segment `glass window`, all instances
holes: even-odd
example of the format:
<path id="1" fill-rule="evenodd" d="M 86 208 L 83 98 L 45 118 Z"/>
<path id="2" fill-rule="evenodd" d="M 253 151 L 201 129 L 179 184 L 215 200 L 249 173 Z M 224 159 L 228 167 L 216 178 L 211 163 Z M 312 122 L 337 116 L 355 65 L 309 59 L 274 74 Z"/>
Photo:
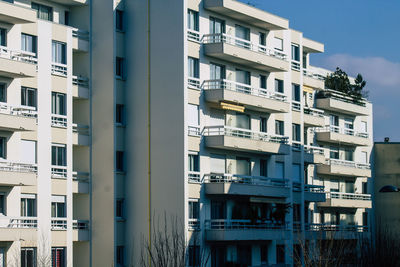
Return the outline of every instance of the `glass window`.
<path id="1" fill-rule="evenodd" d="M 213 154 L 211 154 L 210 157 L 210 169 L 212 173 L 225 173 L 226 170 L 225 161 L 226 158 L 225 155 Z"/>
<path id="2" fill-rule="evenodd" d="M 37 37 L 35 36 L 23 33 L 21 35 L 21 50 L 24 51 L 37 54 Z"/>
<path id="3" fill-rule="evenodd" d="M 0 28 L 0 46 L 5 46 L 3 47 L 7 46 L 7 42 L 6 40 L 7 34 L 7 30 L 3 28 Z"/>
<path id="4" fill-rule="evenodd" d="M 210 34 L 216 34 L 225 33 L 225 21 L 222 20 L 217 18 L 211 17 L 210 18 Z"/>
<path id="5" fill-rule="evenodd" d="M 0 192 L 0 215 L 5 215 L 5 194 L 2 192 Z"/>
<path id="6" fill-rule="evenodd" d="M 245 129 L 250 129 L 250 116 L 246 114 L 241 113 L 237 113 L 233 114 L 229 113 L 227 114 L 226 115 L 226 125 L 231 127 Z"/>
<path id="7" fill-rule="evenodd" d="M 52 250 L 52 267 L 66 267 L 66 254 L 65 250 L 67 250 L 63 247 L 53 247 Z"/>
<path id="8" fill-rule="evenodd" d="M 188 57 L 188 76 L 194 78 L 199 78 L 199 59 L 191 57 Z"/>
<path id="9" fill-rule="evenodd" d="M 123 265 L 124 263 L 124 246 L 117 246 L 116 251 L 116 258 L 117 264 L 119 264 Z"/>
<path id="10" fill-rule="evenodd" d="M 366 152 L 361 152 L 361 163 L 368 164 L 369 160 L 368 162 L 368 153 Z"/>
<path id="11" fill-rule="evenodd" d="M 259 45 L 266 46 L 266 34 L 262 32 L 259 32 Z"/>
<path id="12" fill-rule="evenodd" d="M 292 126 L 292 137 L 293 141 L 296 141 L 300 142 L 301 141 L 300 128 L 300 124 L 297 124 L 293 123 Z"/>
<path id="13" fill-rule="evenodd" d="M 280 93 L 284 93 L 284 85 L 283 80 L 275 79 L 275 91 Z"/>
<path id="14" fill-rule="evenodd" d="M 124 105 L 120 104 L 116 104 L 116 123 L 123 124 L 124 122 Z"/>
<path id="15" fill-rule="evenodd" d="M 116 57 L 116 76 L 119 78 L 123 78 L 124 72 L 124 59 L 120 57 Z"/>
<path id="16" fill-rule="evenodd" d="M 300 62 L 300 49 L 299 45 L 295 44 L 292 44 L 291 46 L 292 56 L 292 60 Z"/>
<path id="17" fill-rule="evenodd" d="M 267 79 L 265 75 L 260 75 L 259 78 L 260 83 L 259 84 L 260 88 L 265 89 L 267 88 Z"/>
<path id="18" fill-rule="evenodd" d="M 362 133 L 366 133 L 368 132 L 367 128 L 368 130 L 367 126 L 367 122 L 365 121 L 361 121 L 360 128 L 360 132 Z"/>
<path id="19" fill-rule="evenodd" d="M 116 151 L 116 171 L 124 171 L 124 152 L 122 151 Z"/>
<path id="20" fill-rule="evenodd" d="M 275 120 L 275 134 L 280 135 L 284 135 L 284 122 L 279 120 Z"/>
<path id="21" fill-rule="evenodd" d="M 217 64 L 211 63 L 210 64 L 210 79 L 213 80 L 225 79 L 225 66 Z"/>
<path id="22" fill-rule="evenodd" d="M 116 217 L 122 218 L 124 215 L 124 200 L 122 199 L 117 199 L 116 202 Z"/>
<path id="23" fill-rule="evenodd" d="M 188 169 L 189 171 L 198 172 L 200 171 L 199 166 L 199 155 L 197 154 L 189 154 L 188 157 L 188 165 L 189 163 Z"/>
<path id="24" fill-rule="evenodd" d="M 330 125 L 333 126 L 339 126 L 339 117 L 335 115 L 330 115 Z"/>
<path id="25" fill-rule="evenodd" d="M 283 39 L 282 39 L 275 37 L 274 40 L 274 48 L 277 50 L 283 51 Z"/>
<path id="26" fill-rule="evenodd" d="M 123 31 L 124 30 L 123 23 L 123 11 L 121 10 L 116 10 L 116 29 L 120 31 Z"/>
<path id="27" fill-rule="evenodd" d="M 7 88 L 5 83 L 0 83 L 0 102 L 2 102 L 6 103 L 7 101 Z"/>
<path id="28" fill-rule="evenodd" d="M 36 265 L 36 248 L 21 248 L 21 267 L 35 267 Z"/>
<path id="29" fill-rule="evenodd" d="M 238 25 L 235 25 L 235 38 L 236 36 L 235 44 L 238 46 L 248 49 L 250 49 L 250 43 L 247 41 L 250 41 L 250 30 L 249 28 Z"/>
<path id="30" fill-rule="evenodd" d="M 21 105 L 26 106 L 37 108 L 37 90 L 33 88 L 23 87 L 21 87 Z"/>
<path id="31" fill-rule="evenodd" d="M 263 117 L 260 117 L 260 132 L 262 132 L 266 133 L 267 131 L 267 118 Z"/>
<path id="32" fill-rule="evenodd" d="M 276 170 L 276 178 L 280 178 L 283 179 L 285 174 L 284 171 L 284 163 L 282 162 L 276 162 L 275 166 Z"/>
<path id="33" fill-rule="evenodd" d="M 260 256 L 261 264 L 264 265 L 268 265 L 268 244 L 264 244 L 260 246 Z"/>
<path id="34" fill-rule="evenodd" d="M 336 147 L 330 147 L 330 158 L 333 159 L 339 159 L 339 149 Z"/>
<path id="35" fill-rule="evenodd" d="M 236 157 L 236 174 L 239 175 L 245 175 L 247 176 L 251 175 L 251 163 L 249 158 L 240 157 Z"/>
<path id="36" fill-rule="evenodd" d="M 250 72 L 239 69 L 236 69 L 236 82 L 243 84 L 249 85 L 251 84 L 250 77 Z"/>
<path id="37" fill-rule="evenodd" d="M 296 84 L 292 84 L 292 99 L 295 101 L 300 102 L 300 85 Z"/>
<path id="38" fill-rule="evenodd" d="M 260 162 L 260 176 L 267 177 L 268 177 L 268 161 L 265 159 L 261 159 Z"/>
<path id="39" fill-rule="evenodd" d="M 5 159 L 6 157 L 6 138 L 4 137 L 0 137 L 0 158 L 1 158 Z"/>
<path id="40" fill-rule="evenodd" d="M 36 215 L 36 196 L 34 195 L 30 195 L 22 194 L 21 197 L 21 216 L 26 217 L 35 217 Z"/>
<path id="41" fill-rule="evenodd" d="M 211 219 L 225 219 L 226 217 L 226 208 L 225 201 L 219 200 L 211 200 Z"/>
<path id="42" fill-rule="evenodd" d="M 345 160 L 350 161 L 354 161 L 353 154 L 354 156 L 354 151 L 349 149 L 345 149 L 344 153 L 345 157 Z"/>
<path id="43" fill-rule="evenodd" d="M 188 206 L 189 208 L 189 219 L 199 219 L 199 201 L 197 200 L 189 200 Z"/>
<path id="44" fill-rule="evenodd" d="M 53 143 L 52 148 L 52 165 L 57 166 L 66 166 L 66 145 L 54 145 Z"/>
<path id="45" fill-rule="evenodd" d="M 54 92 L 52 92 L 52 114 L 62 115 L 66 115 L 66 95 L 62 93 Z"/>
<path id="46" fill-rule="evenodd" d="M 190 245 L 188 248 L 188 254 L 189 260 L 188 258 L 189 263 L 188 267 L 199 267 L 200 265 L 200 246 L 194 245 Z"/>
<path id="47" fill-rule="evenodd" d="M 51 214 L 52 218 L 65 218 L 66 216 L 66 203 L 64 202 L 52 202 L 51 205 Z M 65 199 L 64 200 L 65 202 Z"/>
<path id="48" fill-rule="evenodd" d="M 199 13 L 196 11 L 189 9 L 188 10 L 188 24 L 187 26 L 189 30 L 195 31 L 199 31 Z"/>
<path id="49" fill-rule="evenodd" d="M 64 24 L 66 25 L 70 25 L 70 13 L 69 11 L 65 11 L 64 14 Z"/>
<path id="50" fill-rule="evenodd" d="M 31 8 L 37 11 L 37 18 L 50 21 L 53 21 L 53 8 L 48 6 L 32 2 L 31 4 Z"/>
<path id="51" fill-rule="evenodd" d="M 62 64 L 67 64 L 66 55 L 66 44 L 62 42 L 54 41 L 53 39 L 52 44 L 52 62 Z"/>
<path id="52" fill-rule="evenodd" d="M 198 105 L 188 104 L 188 124 L 189 126 L 198 127 L 199 125 L 199 115 L 200 117 L 199 111 L 199 107 Z"/>

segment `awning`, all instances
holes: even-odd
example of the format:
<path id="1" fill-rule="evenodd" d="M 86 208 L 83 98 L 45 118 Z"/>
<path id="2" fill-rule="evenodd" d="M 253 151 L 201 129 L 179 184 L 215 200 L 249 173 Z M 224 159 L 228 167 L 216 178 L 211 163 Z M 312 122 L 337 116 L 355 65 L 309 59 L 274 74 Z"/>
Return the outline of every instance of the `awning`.
<path id="1" fill-rule="evenodd" d="M 244 112 L 245 108 L 244 106 L 237 105 L 224 102 L 220 102 L 220 105 L 222 109 L 235 111 L 240 112 Z"/>

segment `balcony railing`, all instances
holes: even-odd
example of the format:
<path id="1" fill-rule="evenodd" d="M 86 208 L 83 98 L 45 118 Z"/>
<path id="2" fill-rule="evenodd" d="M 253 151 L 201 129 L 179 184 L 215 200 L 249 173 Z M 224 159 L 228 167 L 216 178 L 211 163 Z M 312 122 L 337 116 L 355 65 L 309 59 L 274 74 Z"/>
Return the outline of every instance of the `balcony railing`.
<path id="1" fill-rule="evenodd" d="M 288 187 L 288 180 L 286 179 L 273 178 L 258 176 L 252 176 L 240 175 L 220 173 L 213 173 L 209 174 L 205 174 L 203 180 L 204 183 L 232 183 L 245 184 L 265 186 L 284 187 Z"/>
<path id="2" fill-rule="evenodd" d="M 188 87 L 192 89 L 200 90 L 201 88 L 200 79 L 198 78 L 193 77 L 189 77 L 188 80 Z"/>
<path id="3" fill-rule="evenodd" d="M 304 114 L 318 117 L 322 117 L 323 119 L 324 115 L 324 111 L 319 109 L 308 107 L 306 106 L 302 109 L 304 110 Z"/>
<path id="4" fill-rule="evenodd" d="M 266 89 L 260 88 L 256 88 L 249 85 L 228 80 L 224 79 L 219 79 L 217 80 L 207 80 L 203 82 L 202 88 L 205 90 L 216 90 L 221 89 L 233 91 L 238 92 L 245 94 L 250 94 L 256 96 L 267 98 L 285 102 L 287 97 L 283 94 L 278 92 L 271 92 Z"/>
<path id="5" fill-rule="evenodd" d="M 9 48 L 2 46 L 0 46 L 0 57 L 3 58 L 16 61 L 32 64 L 37 64 L 37 61 L 36 54 L 34 53 L 18 50 L 13 50 Z"/>
<path id="6" fill-rule="evenodd" d="M 199 43 L 200 41 L 200 32 L 188 29 L 187 32 L 187 36 L 188 40 L 193 41 Z"/>
<path id="7" fill-rule="evenodd" d="M 225 126 L 208 126 L 203 128 L 203 136 L 227 136 L 243 138 L 266 142 L 281 143 L 285 144 L 288 143 L 288 137 L 284 136 L 277 135 L 273 135 L 261 132 L 257 132 L 245 129 L 229 127 Z"/>
<path id="8" fill-rule="evenodd" d="M 24 172 L 22 173 L 31 172 L 36 173 L 37 171 L 37 166 L 36 164 L 18 163 L 14 162 L 6 161 L 1 160 L 3 161 L 0 161 L 0 171 L 13 172 Z"/>
<path id="9" fill-rule="evenodd" d="M 191 230 L 200 230 L 200 221 L 197 219 L 188 219 L 188 228 Z"/>
<path id="10" fill-rule="evenodd" d="M 316 146 L 307 145 L 303 147 L 305 148 L 304 149 L 305 153 L 316 154 L 320 155 L 324 155 L 324 148 Z"/>
<path id="11" fill-rule="evenodd" d="M 201 136 L 200 127 L 190 126 L 188 126 L 188 135 L 191 136 L 197 136 L 195 137 Z"/>
<path id="12" fill-rule="evenodd" d="M 288 230 L 288 223 L 277 223 L 270 221 L 257 220 L 255 223 L 250 220 L 246 220 L 226 219 L 214 219 L 212 220 L 205 220 L 205 228 L 209 230 L 245 230 L 258 229 L 281 230 Z"/>
<path id="13" fill-rule="evenodd" d="M 200 176 L 200 172 L 196 171 L 189 171 L 188 174 L 188 182 L 191 183 L 200 183 L 201 181 Z"/>
<path id="14" fill-rule="evenodd" d="M 306 231 L 324 231 L 343 232 L 368 232 L 369 230 L 368 226 L 356 225 L 344 225 L 324 224 L 318 224 L 312 223 L 314 224 L 306 224 L 305 227 Z"/>
<path id="15" fill-rule="evenodd" d="M 292 140 L 292 150 L 295 151 L 301 151 L 302 147 L 302 145 L 300 141 L 298 141 Z"/>
<path id="16" fill-rule="evenodd" d="M 318 193 L 324 193 L 324 186 L 318 185 L 304 184 L 304 190 L 305 192 Z M 301 191 L 301 183 L 297 182 L 293 182 L 293 190 L 296 191 Z"/>
<path id="17" fill-rule="evenodd" d="M 51 125 L 53 127 L 67 128 L 67 116 L 65 115 L 52 114 L 52 118 Z"/>
<path id="18" fill-rule="evenodd" d="M 52 178 L 65 179 L 67 178 L 67 167 L 65 166 L 57 166 L 53 165 L 51 168 L 51 176 Z"/>
<path id="19" fill-rule="evenodd" d="M 203 35 L 202 39 L 203 43 L 207 44 L 214 43 L 225 43 L 242 48 L 247 49 L 252 51 L 270 56 L 277 58 L 281 60 L 287 60 L 287 56 L 286 54 L 276 50 L 263 45 L 253 43 L 247 40 L 232 36 L 222 33 L 218 33 L 216 34 L 207 34 Z"/>
<path id="20" fill-rule="evenodd" d="M 35 217 L 0 217 L 0 228 L 37 228 L 37 218 Z"/>
<path id="21" fill-rule="evenodd" d="M 300 62 L 296 61 L 293 61 L 292 59 L 291 64 L 291 69 L 296 71 L 300 71 Z"/>
<path id="22" fill-rule="evenodd" d="M 74 133 L 85 135 L 89 135 L 90 133 L 90 129 L 88 125 L 79 124 L 75 124 L 75 122 L 72 126 L 72 129 Z"/>
<path id="23" fill-rule="evenodd" d="M 91 175 L 87 172 L 82 172 L 74 171 L 73 173 L 72 171 L 72 176 L 74 181 L 83 182 L 89 182 L 90 176 Z"/>
<path id="24" fill-rule="evenodd" d="M 326 192 L 327 196 L 327 199 L 332 198 L 330 199 L 335 199 L 352 200 L 356 200 L 371 201 L 371 195 L 369 194 L 363 194 L 351 193 L 333 192 Z"/>
<path id="25" fill-rule="evenodd" d="M 297 101 L 293 101 L 291 102 L 292 110 L 295 111 L 299 111 L 300 113 L 301 109 L 301 103 Z"/>
<path id="26" fill-rule="evenodd" d="M 315 130 L 318 132 L 331 132 L 336 133 L 353 136 L 357 137 L 368 138 L 369 136 L 369 134 L 364 132 L 357 132 L 352 129 L 347 128 L 343 128 L 336 126 L 331 125 L 326 127 L 318 128 Z"/>
<path id="27" fill-rule="evenodd" d="M 316 98 L 329 98 L 344 102 L 358 105 L 364 107 L 366 106 L 366 103 L 364 99 L 356 99 L 350 96 L 348 96 L 343 93 L 330 89 L 326 89 L 322 91 L 321 91 L 316 94 Z"/>
<path id="28" fill-rule="evenodd" d="M 81 76 L 73 76 L 73 85 L 81 86 L 87 88 L 89 87 L 89 79 L 85 77 Z"/>
<path id="29" fill-rule="evenodd" d="M 334 159 L 327 159 L 326 162 L 327 165 L 338 165 L 346 167 L 356 168 L 361 169 L 370 169 L 370 164 L 366 163 L 357 163 L 353 161 L 344 160 Z"/>
<path id="30" fill-rule="evenodd" d="M 309 69 L 303 69 L 303 75 L 308 77 L 323 81 L 325 80 L 325 76 L 317 72 L 313 71 Z"/>
<path id="31" fill-rule="evenodd" d="M 66 219 L 52 218 L 51 221 L 51 229 L 54 230 L 67 230 L 67 221 Z"/>
<path id="32" fill-rule="evenodd" d="M 82 40 L 89 41 L 89 32 L 84 30 L 74 29 L 72 32 L 72 36 Z"/>
<path id="33" fill-rule="evenodd" d="M 35 107 L 25 106 L 16 106 L 10 105 L 6 103 L 0 103 L 0 113 L 10 115 L 16 116 L 29 117 L 36 118 L 37 116 L 37 112 Z"/>
<path id="34" fill-rule="evenodd" d="M 72 221 L 73 229 L 80 230 L 88 230 L 89 228 L 89 221 L 87 220 L 74 220 Z"/>
<path id="35" fill-rule="evenodd" d="M 68 75 L 67 74 L 68 69 L 66 64 L 57 63 L 53 62 L 51 66 L 51 74 L 55 75 L 64 76 L 64 77 Z"/>

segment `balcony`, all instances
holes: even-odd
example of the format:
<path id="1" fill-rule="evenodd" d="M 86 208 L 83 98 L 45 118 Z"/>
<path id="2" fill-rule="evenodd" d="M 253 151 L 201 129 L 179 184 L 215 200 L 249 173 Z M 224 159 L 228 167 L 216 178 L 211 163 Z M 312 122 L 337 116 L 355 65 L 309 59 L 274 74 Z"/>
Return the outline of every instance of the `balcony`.
<path id="1" fill-rule="evenodd" d="M 77 51 L 78 52 L 88 52 L 89 50 L 89 32 L 87 31 L 76 29 L 75 28 L 72 32 L 73 40 L 72 45 L 73 43 L 73 50 Z"/>
<path id="2" fill-rule="evenodd" d="M 284 240 L 289 239 L 289 232 L 287 224 L 274 223 L 270 221 L 261 221 L 251 222 L 251 220 L 226 220 L 222 219 L 218 220 L 205 220 L 206 236 L 206 241 L 241 241 L 276 240 Z"/>
<path id="3" fill-rule="evenodd" d="M 219 103 L 224 101 L 236 104 L 242 105 L 247 109 L 263 112 L 274 113 L 285 113 L 289 112 L 289 104 L 286 100 L 286 96 L 280 93 L 267 91 L 266 89 L 256 88 L 249 85 L 223 79 L 219 80 L 210 80 L 204 81 L 203 85 L 205 100 L 212 103 Z"/>
<path id="4" fill-rule="evenodd" d="M 0 22 L 11 24 L 33 23 L 37 21 L 37 15 L 35 10 L 25 7 L 3 1 L 0 0 Z"/>
<path id="5" fill-rule="evenodd" d="M 238 1 L 230 0 L 203 0 L 203 8 L 211 11 L 236 20 L 242 21 L 255 27 L 270 30 L 279 30 L 288 29 L 289 25 L 288 20 L 269 13 Z"/>
<path id="6" fill-rule="evenodd" d="M 356 100 L 341 93 L 333 90 L 326 89 L 326 90 L 319 92 L 316 97 L 316 107 L 324 110 L 328 110 L 344 114 L 355 116 L 359 115 L 364 116 L 371 114 L 366 106 L 366 102 L 363 100 Z"/>
<path id="7" fill-rule="evenodd" d="M 85 220 L 73 220 L 73 241 L 89 241 L 89 221 Z"/>
<path id="8" fill-rule="evenodd" d="M 307 127 L 321 127 L 325 126 L 325 120 L 324 111 L 322 110 L 317 109 L 308 107 L 304 107 L 303 109 L 304 113 L 304 125 Z"/>
<path id="9" fill-rule="evenodd" d="M 304 200 L 307 202 L 322 202 L 326 201 L 326 196 L 324 190 L 324 186 L 316 185 L 304 184 Z M 297 203 L 301 203 L 301 184 L 297 182 L 293 182 L 293 194 L 294 202 Z"/>
<path id="10" fill-rule="evenodd" d="M 357 132 L 352 129 L 342 128 L 335 126 L 327 126 L 325 127 L 316 129 L 317 141 L 322 142 L 339 144 L 343 145 L 356 146 L 367 146 L 372 145 L 372 141 L 369 138 L 369 133 Z"/>
<path id="11" fill-rule="evenodd" d="M 368 237 L 370 233 L 368 226 L 356 225 L 345 225 L 323 224 L 305 224 L 306 235 L 306 239 L 311 239 L 315 240 L 320 239 L 360 239 Z"/>
<path id="12" fill-rule="evenodd" d="M 0 161 L 0 185 L 5 186 L 32 186 L 37 184 L 37 166 L 34 164 L 17 163 L 8 161 Z"/>
<path id="13" fill-rule="evenodd" d="M 309 146 L 304 146 L 304 160 L 306 163 L 315 164 L 323 164 L 327 161 L 326 160 L 324 153 L 324 149 L 322 148 L 321 147 L 308 145 Z"/>
<path id="14" fill-rule="evenodd" d="M 89 146 L 91 142 L 90 137 L 90 131 L 89 126 L 85 125 L 77 124 L 73 124 L 72 128 L 73 130 L 73 145 L 85 146 Z"/>
<path id="15" fill-rule="evenodd" d="M 14 218 L 10 217 L 0 217 L 0 242 L 7 242 L 18 241 L 22 240 L 26 241 L 37 240 L 37 217 L 18 217 Z"/>
<path id="16" fill-rule="evenodd" d="M 349 208 L 365 208 L 369 209 L 372 208 L 371 194 L 346 193 L 338 192 L 327 192 L 326 194 L 327 198 L 325 202 L 319 203 L 318 204 L 319 206 L 324 207 L 328 207 Z"/>
<path id="17" fill-rule="evenodd" d="M 309 69 L 303 69 L 303 84 L 310 87 L 317 89 L 322 90 L 325 88 L 325 76 L 320 73 L 317 71 L 311 68 Z"/>
<path id="18" fill-rule="evenodd" d="M 327 159 L 325 164 L 317 165 L 317 173 L 325 175 L 337 176 L 356 177 L 371 177 L 371 173 L 370 164 L 358 163 L 351 161 L 332 159 Z"/>
<path id="19" fill-rule="evenodd" d="M 0 75 L 9 78 L 17 78 L 36 77 L 36 67 L 37 61 L 36 54 L 17 50 L 13 50 L 3 46 L 0 46 Z M 0 6 L 2 2 L 4 1 L 0 1 Z"/>
<path id="20" fill-rule="evenodd" d="M 279 51 L 260 45 L 252 43 L 250 41 L 224 34 L 207 34 L 203 35 L 204 51 L 205 55 L 245 66 L 263 71 L 274 72 L 283 72 L 289 70 L 289 63 L 287 60 L 287 55 Z"/>
<path id="21" fill-rule="evenodd" d="M 245 129 L 235 128 L 223 126 L 208 126 L 203 129 L 203 135 L 205 139 L 205 145 L 208 147 L 222 149 L 257 153 L 278 154 L 289 154 L 290 150 L 290 147 L 287 143 L 288 141 L 288 137 L 275 135 L 259 132 L 255 132 Z"/>
<path id="22" fill-rule="evenodd" d="M 37 129 L 36 122 L 37 113 L 35 108 L 26 106 L 15 106 L 9 105 L 5 103 L 0 103 L 0 130 L 7 131 L 15 132 L 26 131 L 33 131 Z"/>
<path id="23" fill-rule="evenodd" d="M 89 88 L 89 79 L 85 77 L 79 76 L 73 76 L 73 88 L 72 86 L 73 93 L 73 97 L 76 98 L 85 99 L 89 99 L 90 95 Z"/>
<path id="24" fill-rule="evenodd" d="M 254 176 L 235 175 L 229 174 L 220 174 L 212 173 L 204 176 L 205 193 L 209 195 L 228 195 L 251 196 L 273 197 L 278 198 L 287 198 L 290 194 L 290 190 L 288 185 L 288 181 L 289 180 Z"/>
<path id="25" fill-rule="evenodd" d="M 90 177 L 89 173 L 85 172 L 76 172 L 76 171 L 72 173 L 73 178 L 72 191 L 73 193 L 80 194 L 88 194 L 89 192 L 89 182 Z"/>

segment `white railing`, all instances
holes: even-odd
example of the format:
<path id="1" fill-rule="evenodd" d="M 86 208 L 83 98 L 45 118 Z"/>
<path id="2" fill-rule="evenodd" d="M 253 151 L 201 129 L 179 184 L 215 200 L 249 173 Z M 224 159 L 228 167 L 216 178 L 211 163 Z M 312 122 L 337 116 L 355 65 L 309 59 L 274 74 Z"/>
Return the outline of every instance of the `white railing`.
<path id="1" fill-rule="evenodd" d="M 304 186 L 304 190 L 305 192 L 320 193 L 324 193 L 324 189 L 325 187 L 321 185 L 317 185 L 305 184 Z"/>
<path id="2" fill-rule="evenodd" d="M 203 130 L 203 136 L 229 136 L 250 139 L 260 141 L 277 143 L 281 143 L 285 144 L 288 143 L 288 137 L 279 135 L 274 135 L 261 132 L 257 132 L 246 129 L 236 128 L 225 126 L 206 126 Z"/>
<path id="3" fill-rule="evenodd" d="M 321 74 L 317 72 L 313 71 L 309 69 L 303 69 L 303 75 L 308 77 L 323 81 L 325 80 L 325 79 L 324 75 Z"/>
<path id="4" fill-rule="evenodd" d="M 0 46 L 0 57 L 3 58 L 12 60 L 17 61 L 33 64 L 37 64 L 37 61 L 36 54 L 30 52 L 18 50 L 13 50 L 3 46 Z"/>
<path id="5" fill-rule="evenodd" d="M 287 60 L 287 56 L 286 54 L 276 50 L 263 45 L 253 43 L 247 40 L 232 36 L 223 33 L 219 33 L 217 34 L 207 34 L 203 35 L 202 39 L 203 43 L 207 44 L 214 43 L 225 43 L 239 47 L 270 56 L 277 58 L 281 60 Z"/>
<path id="6" fill-rule="evenodd" d="M 10 115 L 16 116 L 29 117 L 36 118 L 37 116 L 37 112 L 35 107 L 25 106 L 18 106 L 10 105 L 6 103 L 0 103 L 0 113 Z"/>
<path id="7" fill-rule="evenodd" d="M 291 61 L 291 69 L 296 71 L 300 71 L 300 62 L 296 61 Z"/>
<path id="8" fill-rule="evenodd" d="M 356 225 L 344 225 L 325 224 L 321 224 L 314 223 L 310 224 L 306 224 L 305 227 L 306 231 L 324 231 L 353 232 L 368 232 L 368 226 Z"/>
<path id="9" fill-rule="evenodd" d="M 371 194 L 362 194 L 352 193 L 334 192 L 326 192 L 327 198 L 337 199 L 350 200 L 356 200 L 371 201 Z"/>
<path id="10" fill-rule="evenodd" d="M 261 97 L 268 98 L 276 100 L 286 102 L 286 97 L 283 93 L 266 91 L 267 89 L 260 88 L 256 88 L 249 85 L 228 80 L 224 79 L 219 79 L 217 80 L 207 80 L 203 82 L 202 87 L 205 90 L 221 90 L 221 89 L 233 91 L 238 92 L 245 94 L 249 94 Z"/>
<path id="11" fill-rule="evenodd" d="M 297 151 L 301 151 L 302 147 L 302 145 L 300 141 L 296 141 L 292 140 L 292 150 Z"/>
<path id="12" fill-rule="evenodd" d="M 52 114 L 52 118 L 51 125 L 53 127 L 67 128 L 67 116 L 65 115 Z"/>
<path id="13" fill-rule="evenodd" d="M 363 99 L 359 100 L 344 94 L 344 93 L 339 92 L 331 89 L 326 89 L 317 93 L 316 98 L 329 98 L 344 102 L 354 104 L 365 107 L 365 103 L 366 103 L 365 99 Z"/>
<path id="14" fill-rule="evenodd" d="M 201 89 L 200 80 L 199 78 L 189 77 L 188 80 L 188 87 L 192 89 L 200 90 Z"/>
<path id="15" fill-rule="evenodd" d="M 289 180 L 285 179 L 273 178 L 258 176 L 251 176 L 231 174 L 219 173 L 212 173 L 208 174 L 205 174 L 203 180 L 204 183 L 232 183 L 245 184 L 265 186 L 284 187 L 288 187 Z"/>
<path id="16" fill-rule="evenodd" d="M 291 105 L 293 111 L 299 111 L 300 113 L 301 109 L 301 103 L 297 101 L 293 101 L 292 100 Z"/>
<path id="17" fill-rule="evenodd" d="M 88 125 L 78 124 L 74 123 L 73 125 L 72 123 L 72 128 L 73 132 L 78 134 L 85 135 L 89 135 L 90 133 L 90 129 Z"/>
<path id="18" fill-rule="evenodd" d="M 200 32 L 188 29 L 187 32 L 187 36 L 188 40 L 193 41 L 199 43 L 200 41 Z"/>
<path id="19" fill-rule="evenodd" d="M 309 107 L 305 106 L 304 105 L 303 111 L 304 109 L 304 114 L 311 115 L 311 116 L 322 117 L 323 119 L 324 115 L 324 111 L 319 109 Z"/>
<path id="20" fill-rule="evenodd" d="M 66 64 L 58 63 L 53 62 L 51 66 L 51 74 L 56 75 L 63 76 L 67 76 L 67 70 L 68 72 L 67 66 Z"/>
<path id="21" fill-rule="evenodd" d="M 83 40 L 89 41 L 89 32 L 84 30 L 74 29 L 72 32 L 72 36 L 77 38 Z"/>
<path id="22" fill-rule="evenodd" d="M 73 220 L 72 223 L 73 229 L 82 230 L 88 230 L 89 228 L 89 221 L 87 220 Z"/>
<path id="23" fill-rule="evenodd" d="M 329 165 L 337 165 L 354 168 L 363 169 L 370 169 L 370 164 L 364 163 L 357 163 L 353 161 L 342 160 L 336 159 L 327 159 L 326 162 Z"/>
<path id="24" fill-rule="evenodd" d="M 188 219 L 188 228 L 191 230 L 200 230 L 200 221 L 197 219 Z"/>
<path id="25" fill-rule="evenodd" d="M 74 181 L 83 182 L 89 182 L 90 176 L 88 172 L 82 172 L 74 171 L 73 170 L 72 175 Z"/>
<path id="26" fill-rule="evenodd" d="M 8 161 L 4 160 L 6 161 L 1 160 L 0 163 L 0 171 L 13 172 L 24 172 L 22 173 L 31 172 L 36 173 L 37 171 L 37 166 L 36 164 L 20 163 L 12 162 Z"/>
<path id="27" fill-rule="evenodd" d="M 73 81 L 73 85 L 81 86 L 87 88 L 89 87 L 89 79 L 87 77 L 79 76 L 73 76 L 72 81 Z"/>
<path id="28" fill-rule="evenodd" d="M 324 148 L 316 146 L 306 145 L 305 147 L 304 145 L 305 151 L 305 153 L 309 153 L 314 154 L 324 155 L 324 150 L 325 152 Z"/>
<path id="29" fill-rule="evenodd" d="M 352 129 L 346 128 L 342 128 L 338 126 L 335 126 L 331 125 L 329 126 L 318 128 L 315 130 L 318 132 L 331 132 L 348 135 L 357 137 L 368 138 L 369 136 L 369 134 L 364 132 L 357 132 Z"/>
<path id="30" fill-rule="evenodd" d="M 265 220 L 257 220 L 255 223 L 250 220 L 227 219 L 213 219 L 211 220 L 205 220 L 205 228 L 208 230 L 244 230 L 257 229 L 280 230 L 284 230 L 288 229 L 288 223 L 278 223 L 270 221 Z"/>
<path id="31" fill-rule="evenodd" d="M 189 171 L 188 174 L 188 182 L 191 183 L 200 183 L 201 181 L 200 176 L 200 172 L 196 171 Z"/>
<path id="32" fill-rule="evenodd" d="M 200 127 L 190 126 L 188 126 L 188 135 L 191 136 L 201 136 Z"/>
<path id="33" fill-rule="evenodd" d="M 37 228 L 37 218 L 35 217 L 0 217 L 0 228 Z"/>
<path id="34" fill-rule="evenodd" d="M 66 219 L 52 218 L 51 221 L 51 229 L 54 230 L 67 230 L 67 221 Z"/>
<path id="35" fill-rule="evenodd" d="M 67 177 L 67 167 L 65 166 L 60 166 L 52 165 L 51 168 L 51 177 L 53 178 L 66 179 Z"/>

